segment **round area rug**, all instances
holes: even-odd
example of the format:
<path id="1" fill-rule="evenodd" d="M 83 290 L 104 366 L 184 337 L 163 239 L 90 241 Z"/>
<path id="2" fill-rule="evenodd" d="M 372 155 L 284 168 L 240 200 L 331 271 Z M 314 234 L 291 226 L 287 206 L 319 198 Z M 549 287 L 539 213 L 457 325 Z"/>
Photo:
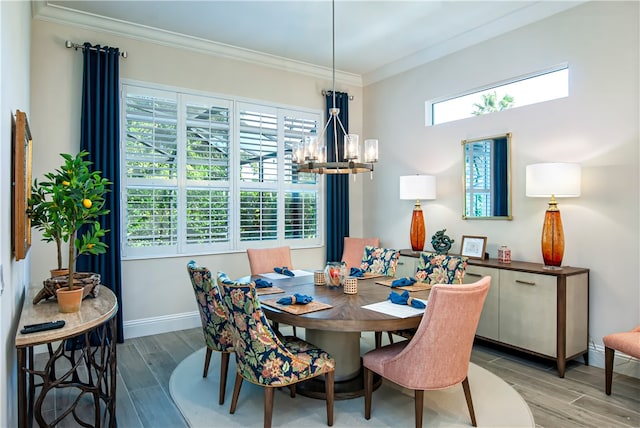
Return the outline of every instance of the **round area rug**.
<path id="1" fill-rule="evenodd" d="M 263 425 L 264 388 L 245 381 L 242 386 L 235 414 L 229 414 L 235 376 L 235 359 L 231 355 L 224 405 L 218 405 L 220 354 L 214 351 L 207 378 L 202 377 L 205 352 L 202 348 L 183 360 L 173 372 L 170 381 L 171 396 L 190 426 L 199 428 L 230 427 L 255 427 Z M 471 363 L 468 375 L 478 427 L 535 427 L 532 414 L 524 399 L 509 385 L 491 372 Z M 334 416 L 334 427 L 395 427 L 414 426 L 414 402 L 412 392 L 388 382 L 384 382 L 373 394 L 371 420 L 364 420 L 364 397 L 335 401 Z M 470 427 L 471 423 L 461 384 L 445 390 L 424 392 L 423 427 Z M 297 395 L 292 399 L 287 388 L 275 392 L 272 423 L 274 427 L 326 427 L 326 406 L 324 401 Z"/>

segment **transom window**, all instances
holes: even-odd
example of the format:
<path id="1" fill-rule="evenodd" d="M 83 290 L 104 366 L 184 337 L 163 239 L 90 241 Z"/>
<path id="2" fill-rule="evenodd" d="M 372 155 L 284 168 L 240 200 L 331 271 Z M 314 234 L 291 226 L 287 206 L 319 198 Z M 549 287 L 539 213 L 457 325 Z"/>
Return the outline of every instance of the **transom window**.
<path id="1" fill-rule="evenodd" d="M 123 256 L 128 257 L 163 256 L 218 252 L 278 244 L 304 246 L 321 244 L 320 217 L 322 211 L 321 184 L 313 174 L 299 173 L 291 158 L 291 144 L 318 130 L 321 116 L 319 112 L 235 100 L 191 93 L 184 90 L 168 90 L 124 83 L 122 100 L 123 126 L 121 165 L 123 180 Z"/>
<path id="2" fill-rule="evenodd" d="M 568 81 L 569 71 L 567 66 L 560 66 L 553 69 L 514 79 L 501 83 L 451 97 L 426 102 L 426 125 L 429 126 L 481 115 L 565 97 L 569 94 Z"/>

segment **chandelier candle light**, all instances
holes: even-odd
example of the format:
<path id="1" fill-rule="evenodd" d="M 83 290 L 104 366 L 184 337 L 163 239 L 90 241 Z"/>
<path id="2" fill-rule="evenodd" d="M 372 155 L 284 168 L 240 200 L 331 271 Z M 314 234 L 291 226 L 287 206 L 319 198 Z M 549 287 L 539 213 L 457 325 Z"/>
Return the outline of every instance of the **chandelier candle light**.
<path id="1" fill-rule="evenodd" d="M 413 212 L 410 233 L 411 246 L 413 251 L 422 251 L 424 247 L 426 232 L 424 218 L 420 203 L 420 200 L 436 200 L 436 180 L 435 176 L 427 175 L 400 176 L 400 199 L 405 200 L 416 200 Z"/>
<path id="2" fill-rule="evenodd" d="M 378 159 L 378 139 L 368 139 L 364 141 L 364 162 L 360 162 L 359 135 L 347 133 L 339 117 L 340 109 L 336 107 L 336 94 L 335 87 L 336 83 L 335 52 L 335 1 L 332 1 L 332 56 L 333 60 L 332 71 L 333 89 L 332 94 L 333 106 L 329 110 L 329 117 L 319 136 L 313 135 L 306 136 L 303 140 L 292 143 L 292 160 L 299 165 L 298 171 L 302 172 L 322 174 L 354 174 L 368 172 L 373 173 L 373 165 Z M 334 161 L 327 160 L 327 149 L 324 142 L 325 133 L 330 123 L 333 127 Z M 338 129 L 344 134 L 344 157 L 343 161 L 338 161 Z"/>
<path id="3" fill-rule="evenodd" d="M 543 226 L 541 244 L 545 269 L 560 269 L 564 252 L 564 235 L 561 217 L 555 197 L 579 197 L 581 190 L 581 169 L 579 164 L 571 163 L 539 163 L 526 166 L 526 196 L 531 197 L 550 197 L 549 205 L 546 211 Z"/>

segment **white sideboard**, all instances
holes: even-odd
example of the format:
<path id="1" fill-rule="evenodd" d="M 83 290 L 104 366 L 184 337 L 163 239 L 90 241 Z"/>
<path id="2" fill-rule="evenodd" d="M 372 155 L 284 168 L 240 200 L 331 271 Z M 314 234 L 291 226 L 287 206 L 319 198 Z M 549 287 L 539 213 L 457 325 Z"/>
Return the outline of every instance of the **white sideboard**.
<path id="1" fill-rule="evenodd" d="M 544 269 L 542 264 L 518 261 L 513 261 L 509 264 L 501 263 L 494 259 L 484 260 L 469 259 L 464 278 L 465 283 L 474 282 L 487 275 L 492 277 L 491 287 L 487 296 L 476 334 L 476 338 L 556 361 L 559 376 L 564 377 L 566 361 L 582 356 L 588 365 L 589 277 L 589 270 L 585 268 L 565 267 L 555 270 Z M 418 266 L 419 253 L 408 250 L 401 250 L 401 255 L 396 272 L 396 276 L 413 276 Z"/>

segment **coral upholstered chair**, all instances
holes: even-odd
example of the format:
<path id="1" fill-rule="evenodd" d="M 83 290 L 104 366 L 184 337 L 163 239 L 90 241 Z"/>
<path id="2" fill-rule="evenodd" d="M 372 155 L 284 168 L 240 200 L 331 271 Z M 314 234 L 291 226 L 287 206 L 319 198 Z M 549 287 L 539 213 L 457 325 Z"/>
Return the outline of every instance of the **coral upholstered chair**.
<path id="1" fill-rule="evenodd" d="M 327 352 L 295 337 L 284 337 L 280 339 L 271 328 L 262 310 L 255 288 L 252 284 L 231 281 L 224 273 L 219 272 L 217 280 L 226 314 L 230 322 L 235 353 L 237 372 L 230 412 L 232 415 L 235 411 L 243 379 L 265 388 L 264 403 L 264 428 L 271 427 L 275 388 L 294 385 L 299 382 L 323 375 L 325 383 L 327 422 L 329 426 L 333 426 L 334 402 L 334 383 L 335 361 Z"/>
<path id="2" fill-rule="evenodd" d="M 274 267 L 286 267 L 292 270 L 294 269 L 291 260 L 291 252 L 289 246 L 283 246 L 281 247 L 254 249 L 247 249 L 247 253 L 250 265 L 251 275 L 256 275 L 274 272 Z M 279 324 L 274 322 L 273 325 L 277 331 L 279 328 Z M 293 330 L 294 335 L 298 334 L 294 325 Z"/>
<path id="3" fill-rule="evenodd" d="M 364 254 L 365 246 L 379 247 L 379 238 L 366 238 L 344 237 L 344 241 L 342 258 L 342 262 L 345 262 L 347 269 L 349 269 L 353 267 L 360 268 Z"/>
<path id="4" fill-rule="evenodd" d="M 605 346 L 605 391 L 607 395 L 611 395 L 614 357 L 615 351 L 621 352 L 636 358 L 640 358 L 640 324 L 632 330 L 628 332 L 613 333 L 602 338 Z"/>
<path id="5" fill-rule="evenodd" d="M 365 383 L 365 418 L 370 420 L 373 385 L 373 372 L 403 387 L 414 390 L 415 398 L 415 427 L 422 427 L 423 403 L 424 391 L 444 389 L 462 383 L 462 385 L 473 426 L 477 427 L 467 375 L 473 342 L 482 309 L 490 284 L 491 278 L 487 276 L 474 283 L 454 287 L 438 284 L 431 289 L 423 318 L 413 338 L 370 351 L 363 356 Z"/>
<path id="6" fill-rule="evenodd" d="M 205 267 L 198 267 L 193 259 L 187 264 L 187 269 L 195 294 L 201 319 L 205 342 L 207 347 L 204 364 L 203 377 L 207 377 L 210 362 L 213 351 L 221 352 L 221 362 L 219 398 L 219 405 L 224 403 L 227 376 L 230 352 L 233 352 L 231 333 L 231 328 L 225 315 L 223 305 L 217 285 L 213 282 L 211 272 Z"/>
<path id="7" fill-rule="evenodd" d="M 281 267 L 285 266 L 292 270 L 291 254 L 289 245 L 280 247 L 256 249 L 247 249 L 247 253 L 250 266 L 251 274 L 255 275 L 274 272 L 274 267 Z"/>

